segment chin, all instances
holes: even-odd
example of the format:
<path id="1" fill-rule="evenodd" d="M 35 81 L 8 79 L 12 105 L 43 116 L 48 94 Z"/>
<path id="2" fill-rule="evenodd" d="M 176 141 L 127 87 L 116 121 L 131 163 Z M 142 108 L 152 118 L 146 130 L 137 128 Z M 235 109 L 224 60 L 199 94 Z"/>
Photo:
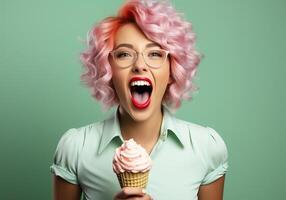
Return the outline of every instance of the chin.
<path id="1" fill-rule="evenodd" d="M 132 112 L 130 116 L 134 121 L 139 122 L 143 122 L 149 119 L 151 116 L 152 115 L 150 111 L 149 112 L 147 111 L 141 112 L 143 111 L 138 111 L 140 112 Z"/>
<path id="2" fill-rule="evenodd" d="M 128 115 L 130 119 L 136 122 L 143 122 L 147 120 L 152 117 L 154 110 L 151 103 L 147 108 L 143 109 L 139 109 L 132 105 L 131 101 L 128 106 L 120 106 L 120 110 L 119 108 L 121 114 L 126 116 Z"/>

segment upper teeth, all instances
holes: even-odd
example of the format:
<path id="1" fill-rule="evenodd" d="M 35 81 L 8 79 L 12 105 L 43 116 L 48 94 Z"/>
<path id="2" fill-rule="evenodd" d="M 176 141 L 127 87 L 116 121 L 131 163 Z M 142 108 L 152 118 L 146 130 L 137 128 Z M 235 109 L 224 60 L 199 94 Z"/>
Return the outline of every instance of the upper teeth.
<path id="1" fill-rule="evenodd" d="M 150 86 L 150 83 L 146 81 L 142 81 L 144 80 L 140 81 L 135 81 L 131 82 L 131 86 L 141 86 L 145 85 Z"/>

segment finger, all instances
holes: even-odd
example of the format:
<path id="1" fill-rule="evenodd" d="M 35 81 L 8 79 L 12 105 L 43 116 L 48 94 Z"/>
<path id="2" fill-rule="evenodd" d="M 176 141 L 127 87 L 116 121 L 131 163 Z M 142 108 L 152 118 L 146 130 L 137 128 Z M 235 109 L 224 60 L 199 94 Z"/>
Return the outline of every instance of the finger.
<path id="1" fill-rule="evenodd" d="M 116 194 L 115 198 L 127 198 L 131 196 L 136 196 L 141 197 L 145 195 L 145 190 L 141 188 L 137 187 L 124 187 L 120 192 Z"/>
<path id="2" fill-rule="evenodd" d="M 146 194 L 145 195 L 141 197 L 135 196 L 133 196 L 126 199 L 128 200 L 154 200 L 150 195 Z"/>
<path id="3" fill-rule="evenodd" d="M 155 200 L 149 195 L 147 196 L 149 197 L 148 200 Z"/>
<path id="4" fill-rule="evenodd" d="M 145 194 L 144 199 L 149 200 L 153 200 L 153 199 L 149 194 Z"/>

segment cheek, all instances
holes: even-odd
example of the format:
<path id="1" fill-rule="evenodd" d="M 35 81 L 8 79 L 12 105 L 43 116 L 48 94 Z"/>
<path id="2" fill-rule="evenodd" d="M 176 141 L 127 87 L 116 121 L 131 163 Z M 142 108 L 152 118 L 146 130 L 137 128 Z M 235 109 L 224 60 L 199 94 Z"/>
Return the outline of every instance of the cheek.
<path id="1" fill-rule="evenodd" d="M 162 74 L 162 78 L 164 82 L 164 85 L 169 85 L 167 84 L 171 83 L 171 70 L 169 62 L 168 63 L 165 67 L 161 74 Z"/>
<path id="2" fill-rule="evenodd" d="M 123 74 L 116 72 L 114 72 L 113 75 L 112 80 L 113 86 L 116 92 L 118 97 L 120 97 L 124 96 L 125 90 L 125 78 Z"/>
<path id="3" fill-rule="evenodd" d="M 116 92 L 118 92 L 122 90 L 122 86 L 120 85 L 122 82 L 122 80 L 119 80 L 121 79 L 115 76 L 112 78 L 112 79 L 114 90 L 115 88 Z"/>
<path id="4" fill-rule="evenodd" d="M 170 68 L 168 64 L 165 69 L 160 72 L 160 85 L 159 83 L 160 90 L 160 94 L 163 95 L 164 95 L 168 86 L 169 83 L 170 85 L 171 81 L 170 72 Z"/>
<path id="5" fill-rule="evenodd" d="M 120 71 L 119 71 L 115 68 L 112 67 L 111 69 L 112 71 L 112 81 L 114 86 L 115 86 L 119 83 L 122 82 L 121 78 L 123 77 L 120 75 Z"/>
<path id="6" fill-rule="evenodd" d="M 170 81 L 168 80 L 170 80 L 169 75 L 169 73 L 165 73 L 167 74 L 164 74 L 164 76 L 160 77 L 160 81 L 158 82 L 158 86 L 159 94 L 160 96 L 164 95 L 164 94 L 166 91 L 168 85 Z"/>

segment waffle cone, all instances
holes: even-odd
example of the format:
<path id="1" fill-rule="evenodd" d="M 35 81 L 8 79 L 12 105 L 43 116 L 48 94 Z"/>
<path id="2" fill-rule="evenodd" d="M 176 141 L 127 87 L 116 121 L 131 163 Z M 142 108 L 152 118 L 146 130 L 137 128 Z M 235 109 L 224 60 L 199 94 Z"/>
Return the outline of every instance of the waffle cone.
<path id="1" fill-rule="evenodd" d="M 139 173 L 126 172 L 117 174 L 117 175 L 121 188 L 126 187 L 137 187 L 146 188 L 148 181 L 148 179 L 149 171 L 145 172 L 137 172 Z"/>

